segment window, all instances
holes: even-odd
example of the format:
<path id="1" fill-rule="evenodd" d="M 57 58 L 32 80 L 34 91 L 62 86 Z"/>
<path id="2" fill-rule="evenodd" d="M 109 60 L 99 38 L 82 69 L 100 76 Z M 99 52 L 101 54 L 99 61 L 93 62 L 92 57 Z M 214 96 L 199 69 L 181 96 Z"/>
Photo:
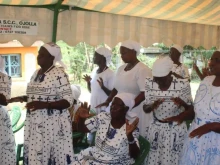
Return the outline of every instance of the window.
<path id="1" fill-rule="evenodd" d="M 19 54 L 8 54 L 6 55 L 7 54 L 3 55 L 3 56 L 5 60 L 5 70 L 8 74 L 9 76 L 14 77 L 21 77 L 21 55 Z"/>

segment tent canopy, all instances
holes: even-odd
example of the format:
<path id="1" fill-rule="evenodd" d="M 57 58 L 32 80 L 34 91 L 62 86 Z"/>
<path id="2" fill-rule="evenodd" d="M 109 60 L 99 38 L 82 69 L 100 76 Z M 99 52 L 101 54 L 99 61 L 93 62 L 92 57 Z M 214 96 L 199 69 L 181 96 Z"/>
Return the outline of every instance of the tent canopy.
<path id="1" fill-rule="evenodd" d="M 15 39 L 19 40 L 24 45 L 30 45 L 37 40 L 43 40 L 45 43 L 51 41 L 54 26 L 56 24 L 57 28 L 55 32 L 58 40 L 63 40 L 70 45 L 75 45 L 80 42 L 84 41 L 92 45 L 96 45 L 102 43 L 106 43 L 111 47 L 115 46 L 118 42 L 128 39 L 132 39 L 138 41 L 144 46 L 149 46 L 156 42 L 162 42 L 169 46 L 174 43 L 182 45 L 191 45 L 195 47 L 202 46 L 208 49 L 214 46 L 219 47 L 220 4 L 220 0 L 63 0 L 10 0 L 0 0 L 0 13 L 3 18 L 8 19 L 14 19 L 38 21 L 39 23 L 38 36 L 8 35 L 1 35 L 1 39 L 0 42 L 6 42 Z M 43 9 L 45 8 L 53 9 L 58 8 L 58 11 L 65 10 L 67 11 L 60 12 L 57 22 L 54 23 L 54 14 L 51 10 Z"/>
<path id="2" fill-rule="evenodd" d="M 165 20 L 178 21 L 183 22 L 204 24 L 213 25 L 220 25 L 220 0 L 63 0 L 61 5 L 68 6 L 77 7 L 90 10 L 108 13 L 123 15 L 136 16 L 145 18 L 149 18 Z M 58 3 L 58 0 L 10 0 L 12 1 L 6 0 L 0 0 L 0 4 L 7 5 L 20 5 L 33 6 L 40 5 L 38 6 L 47 5 L 53 5 Z"/>

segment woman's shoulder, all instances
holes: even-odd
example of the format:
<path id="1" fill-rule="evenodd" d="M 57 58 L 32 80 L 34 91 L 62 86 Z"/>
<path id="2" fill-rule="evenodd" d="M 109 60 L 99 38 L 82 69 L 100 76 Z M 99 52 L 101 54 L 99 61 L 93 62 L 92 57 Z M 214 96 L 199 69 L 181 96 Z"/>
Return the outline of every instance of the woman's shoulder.
<path id="1" fill-rule="evenodd" d="M 11 78 L 8 74 L 1 72 L 0 71 L 0 76 L 3 77 L 4 77 L 4 81 L 10 81 L 11 79 Z"/>
<path id="2" fill-rule="evenodd" d="M 142 70 L 151 71 L 151 70 L 147 65 L 142 62 L 140 62 L 136 65 L 139 66 L 137 68 Z"/>
<path id="3" fill-rule="evenodd" d="M 205 83 L 206 84 L 210 82 L 213 82 L 216 76 L 214 75 L 210 75 L 212 76 L 206 76 L 201 83 Z"/>

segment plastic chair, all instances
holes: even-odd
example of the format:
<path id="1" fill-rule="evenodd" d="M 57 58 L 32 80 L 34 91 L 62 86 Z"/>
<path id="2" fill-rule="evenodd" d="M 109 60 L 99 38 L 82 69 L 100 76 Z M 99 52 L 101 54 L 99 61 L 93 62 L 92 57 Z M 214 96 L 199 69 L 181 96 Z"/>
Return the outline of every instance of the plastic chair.
<path id="1" fill-rule="evenodd" d="M 189 129 L 189 127 L 190 127 L 193 120 L 188 120 L 186 121 L 187 129 Z"/>
<path id="2" fill-rule="evenodd" d="M 139 140 L 138 138 L 140 147 L 140 152 L 139 156 L 135 159 L 135 163 L 132 165 L 141 165 L 145 160 L 145 159 L 149 152 L 150 148 L 150 144 L 144 137 L 140 136 L 139 135 Z"/>
<path id="3" fill-rule="evenodd" d="M 11 110 L 12 111 L 9 111 L 10 118 L 11 120 L 12 128 L 17 124 L 21 116 L 21 111 L 19 107 L 17 106 L 13 106 Z"/>
<path id="4" fill-rule="evenodd" d="M 12 119 L 12 129 L 14 134 L 22 129 L 24 126 L 25 121 L 20 122 L 22 123 L 19 122 L 21 118 L 21 111 L 19 107 L 13 107 L 12 114 L 13 114 Z M 19 161 L 22 161 L 23 159 L 23 155 L 22 157 L 21 153 L 23 146 L 23 144 L 17 144 L 16 148 L 17 146 L 16 153 L 17 153 L 16 160 L 16 165 L 19 165 Z M 19 119 L 17 120 L 16 116 L 17 118 L 19 115 Z M 14 123 L 15 119 L 15 117 L 17 121 L 15 122 Z"/>
<path id="5" fill-rule="evenodd" d="M 23 144 L 17 144 L 16 154 L 17 152 L 16 159 L 16 165 L 19 165 L 19 161 L 23 161 L 23 155 L 21 155 L 22 150 L 23 148 Z M 15 133 L 22 129 L 24 126 L 25 121 L 23 121 L 20 125 L 16 125 L 11 129 L 13 129 L 13 133 Z"/>

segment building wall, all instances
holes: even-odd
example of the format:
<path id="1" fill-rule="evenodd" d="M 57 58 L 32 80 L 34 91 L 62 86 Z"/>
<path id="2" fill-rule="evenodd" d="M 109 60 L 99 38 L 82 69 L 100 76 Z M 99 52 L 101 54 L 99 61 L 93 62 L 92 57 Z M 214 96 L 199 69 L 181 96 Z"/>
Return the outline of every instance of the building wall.
<path id="1" fill-rule="evenodd" d="M 26 66 L 29 61 L 24 61 L 27 60 L 26 55 L 29 54 L 33 54 L 36 58 L 38 54 L 38 48 L 36 47 L 6 47 L 4 48 L 0 48 L 0 55 L 3 54 L 20 54 L 21 56 L 21 77 L 16 77 L 11 79 L 14 81 L 29 81 L 26 79 L 29 79 L 29 76 L 27 76 L 27 72 L 28 72 L 27 66 Z M 30 61 L 36 65 L 34 66 L 32 66 L 34 67 L 29 69 L 31 69 L 39 67 L 37 66 L 37 62 L 36 60 L 34 61 Z"/>

